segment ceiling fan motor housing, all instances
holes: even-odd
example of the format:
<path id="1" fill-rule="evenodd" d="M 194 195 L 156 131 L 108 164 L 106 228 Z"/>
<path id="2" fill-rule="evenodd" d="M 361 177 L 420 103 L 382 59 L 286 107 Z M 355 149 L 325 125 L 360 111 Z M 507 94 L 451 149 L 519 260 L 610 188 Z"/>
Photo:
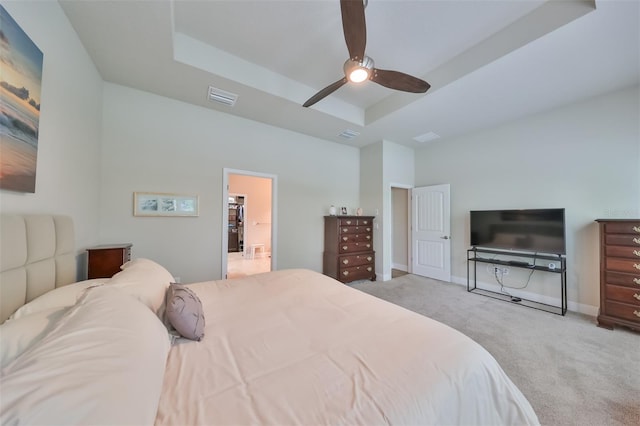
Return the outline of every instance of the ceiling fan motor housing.
<path id="1" fill-rule="evenodd" d="M 360 61 L 349 59 L 345 62 L 343 67 L 345 75 L 350 81 L 355 82 L 360 82 L 370 78 L 374 67 L 374 63 L 373 59 L 367 56 L 363 56 L 365 57 Z M 357 78 L 356 76 L 358 72 L 362 72 L 366 73 L 366 77 L 362 78 Z"/>

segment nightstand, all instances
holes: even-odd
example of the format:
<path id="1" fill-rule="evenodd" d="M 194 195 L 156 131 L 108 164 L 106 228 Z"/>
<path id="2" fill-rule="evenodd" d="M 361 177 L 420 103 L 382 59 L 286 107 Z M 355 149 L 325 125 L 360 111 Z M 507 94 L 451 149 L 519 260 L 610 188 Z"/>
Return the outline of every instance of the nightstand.
<path id="1" fill-rule="evenodd" d="M 87 279 L 104 278 L 109 278 L 119 272 L 122 265 L 131 259 L 131 250 L 132 244 L 126 243 L 124 244 L 117 244 L 101 245 L 93 247 L 87 249 L 88 255 L 88 275 Z"/>

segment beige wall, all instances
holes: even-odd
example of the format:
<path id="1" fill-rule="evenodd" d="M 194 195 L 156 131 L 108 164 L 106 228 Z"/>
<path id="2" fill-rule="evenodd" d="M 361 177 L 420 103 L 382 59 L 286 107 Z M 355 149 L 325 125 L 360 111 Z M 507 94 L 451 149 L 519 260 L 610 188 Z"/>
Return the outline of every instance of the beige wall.
<path id="1" fill-rule="evenodd" d="M 566 208 L 566 218 L 569 309 L 595 314 L 599 303 L 599 263 L 596 218 L 640 217 L 640 168 L 639 89 L 635 87 L 529 117 L 501 126 L 454 139 L 438 141 L 416 152 L 416 186 L 444 183 L 451 183 L 452 255 L 452 276 L 457 282 L 466 283 L 466 250 L 469 246 L 469 210 L 524 208 Z M 526 291 L 543 296 L 559 298 L 559 280 L 555 274 L 535 273 Z M 515 285 L 525 284 L 527 271 L 514 271 L 508 280 Z M 479 279 L 495 284 L 491 274 L 481 270 Z"/>
<path id="2" fill-rule="evenodd" d="M 133 256 L 151 258 L 166 266 L 169 271 L 186 282 L 220 279 L 222 271 L 222 256 L 223 170 L 227 168 L 277 176 L 278 205 L 277 268 L 305 268 L 322 271 L 323 231 L 323 218 L 331 204 L 357 207 L 359 188 L 359 149 L 332 143 L 234 116 L 106 82 L 104 92 L 100 207 L 102 216 L 100 234 L 102 242 L 127 241 L 133 243 Z M 133 191 L 143 191 L 198 194 L 200 202 L 200 216 L 195 218 L 144 218 L 131 216 Z"/>
<path id="3" fill-rule="evenodd" d="M 79 254 L 79 277 L 83 278 L 86 270 L 84 249 L 98 242 L 100 183 L 100 156 L 102 100 L 102 79 L 56 1 L 1 1 L 2 5 L 44 54 L 41 108 L 39 130 L 36 187 L 36 194 L 29 194 L 0 190 L 0 212 L 5 213 L 52 213 L 69 215 L 74 219 L 76 234 L 76 247 Z"/>

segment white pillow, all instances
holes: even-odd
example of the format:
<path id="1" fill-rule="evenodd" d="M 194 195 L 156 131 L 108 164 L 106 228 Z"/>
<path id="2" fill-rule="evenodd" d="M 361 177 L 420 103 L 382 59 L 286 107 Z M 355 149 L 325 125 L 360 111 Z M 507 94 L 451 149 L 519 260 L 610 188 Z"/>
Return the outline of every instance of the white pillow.
<path id="1" fill-rule="evenodd" d="M 172 275 L 162 266 L 148 259 L 141 258 L 127 262 L 121 267 L 122 271 L 114 275 L 106 284 L 110 286 L 112 285 L 121 289 L 140 300 L 157 314 L 159 318 L 163 318 L 165 307 L 165 293 L 167 288 L 174 279 Z"/>
<path id="2" fill-rule="evenodd" d="M 74 305 L 82 292 L 87 288 L 96 285 L 100 285 L 109 279 L 97 279 L 87 280 L 67 285 L 52 290 L 36 298 L 19 308 L 9 319 L 18 319 L 24 316 L 54 308 L 67 307 Z"/>
<path id="3" fill-rule="evenodd" d="M 0 368 L 3 368 L 16 358 L 31 346 L 40 340 L 48 333 L 67 310 L 67 307 L 59 307 L 37 312 L 30 315 L 25 315 L 17 319 L 8 320 L 0 326 Z"/>
<path id="4" fill-rule="evenodd" d="M 0 405 L 0 424 L 121 425 L 152 425 L 155 419 L 162 387 L 166 359 L 170 346 L 166 330 L 160 320 L 145 306 L 133 297 L 114 287 L 105 285 L 88 290 L 43 339 L 28 349 L 3 371 Z"/>

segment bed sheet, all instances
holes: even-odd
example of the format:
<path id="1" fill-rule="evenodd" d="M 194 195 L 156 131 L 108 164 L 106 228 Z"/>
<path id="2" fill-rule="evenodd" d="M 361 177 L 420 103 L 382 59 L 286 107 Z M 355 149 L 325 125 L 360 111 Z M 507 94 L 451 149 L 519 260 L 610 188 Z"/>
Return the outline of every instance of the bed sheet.
<path id="1" fill-rule="evenodd" d="M 243 424 L 332 424 L 539 424 L 530 404 L 488 352 L 465 335 L 443 324 L 354 289 L 318 273 L 306 270 L 285 270 L 256 275 L 240 279 L 205 282 L 190 285 L 202 300 L 206 319 L 205 338 L 200 342 L 186 342 L 173 346 L 169 354 L 156 425 Z"/>

